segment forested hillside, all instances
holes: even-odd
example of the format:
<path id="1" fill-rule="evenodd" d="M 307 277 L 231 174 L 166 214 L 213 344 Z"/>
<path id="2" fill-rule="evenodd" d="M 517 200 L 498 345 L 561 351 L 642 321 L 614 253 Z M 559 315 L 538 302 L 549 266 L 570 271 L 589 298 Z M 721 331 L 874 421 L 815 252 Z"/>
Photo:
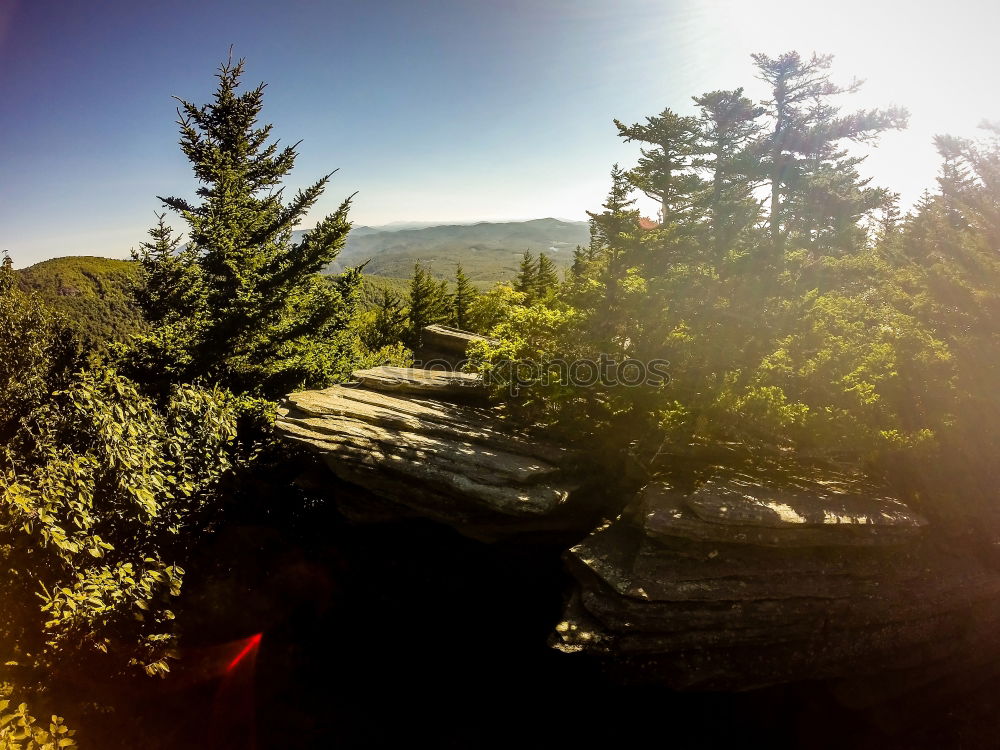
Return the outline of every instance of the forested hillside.
<path id="1" fill-rule="evenodd" d="M 45 302 L 74 325 L 88 341 L 98 344 L 114 341 L 122 341 L 143 326 L 142 316 L 135 306 L 132 293 L 139 280 L 138 268 L 130 261 L 88 256 L 75 256 L 47 260 L 17 272 L 19 280 L 24 288 L 38 293 Z"/>

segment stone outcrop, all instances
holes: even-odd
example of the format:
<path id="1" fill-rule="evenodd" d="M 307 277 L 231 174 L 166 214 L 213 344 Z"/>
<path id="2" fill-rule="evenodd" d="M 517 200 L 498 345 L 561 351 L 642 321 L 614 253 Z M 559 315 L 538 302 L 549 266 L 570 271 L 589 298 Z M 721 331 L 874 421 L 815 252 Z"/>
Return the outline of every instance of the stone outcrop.
<path id="1" fill-rule="evenodd" d="M 742 689 L 803 679 L 840 678 L 862 674 L 959 669 L 963 659 L 975 658 L 1000 622 L 1000 575 L 974 558 L 941 548 L 925 536 L 926 522 L 900 502 L 846 486 L 811 484 L 793 490 L 773 488 L 743 476 L 708 482 L 692 494 L 682 495 L 663 485 L 648 485 L 615 522 L 595 532 L 565 554 L 576 585 L 552 640 L 558 649 L 600 654 L 629 679 L 647 680 L 687 689 Z"/>
<path id="2" fill-rule="evenodd" d="M 353 486 L 352 491 L 335 493 L 347 499 L 345 511 L 361 519 L 372 512 L 379 517 L 393 516 L 392 508 L 398 508 L 398 517 L 417 515 L 448 523 L 468 535 L 484 539 L 531 533 L 584 533 L 594 521 L 593 493 L 581 485 L 573 468 L 574 452 L 505 427 L 500 410 L 472 403 L 484 393 L 479 375 L 382 366 L 353 373 L 357 386 L 342 386 L 291 394 L 280 408 L 276 426 L 283 438 L 313 450 L 339 479 Z"/>
<path id="3" fill-rule="evenodd" d="M 487 339 L 487 337 L 459 329 L 441 325 L 432 325 L 423 327 L 422 334 L 423 345 L 430 350 L 464 356 L 470 343 Z"/>
<path id="4" fill-rule="evenodd" d="M 485 400 L 487 396 L 481 375 L 462 372 L 383 366 L 369 369 L 355 371 L 351 376 L 363 388 L 381 392 L 418 395 L 433 399 Z"/>
<path id="5" fill-rule="evenodd" d="M 423 327 L 421 335 L 421 343 L 414 353 L 415 358 L 420 366 L 435 367 L 445 364 L 457 370 L 465 361 L 468 345 L 475 341 L 493 340 L 477 334 L 442 325 L 431 325 Z"/>

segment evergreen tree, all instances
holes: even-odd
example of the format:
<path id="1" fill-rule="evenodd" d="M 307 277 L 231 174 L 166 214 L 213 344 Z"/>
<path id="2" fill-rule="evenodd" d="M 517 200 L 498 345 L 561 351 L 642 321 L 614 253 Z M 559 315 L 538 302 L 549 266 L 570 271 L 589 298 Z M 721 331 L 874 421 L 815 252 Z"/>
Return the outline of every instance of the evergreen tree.
<path id="1" fill-rule="evenodd" d="M 697 156 L 701 151 L 701 135 L 697 118 L 680 116 L 668 108 L 655 117 L 647 117 L 645 125 L 638 123 L 627 126 L 618 120 L 614 120 L 620 136 L 627 142 L 635 141 L 650 146 L 642 149 L 638 165 L 628 174 L 632 184 L 648 196 L 660 202 L 660 223 L 666 223 L 691 210 L 700 187 L 700 179 L 691 169 Z"/>
<path id="2" fill-rule="evenodd" d="M 535 272 L 534 287 L 534 294 L 536 299 L 543 299 L 551 293 L 558 284 L 559 280 L 555 265 L 551 259 L 543 253 L 539 254 Z"/>
<path id="3" fill-rule="evenodd" d="M 831 103 L 833 96 L 853 90 L 836 87 L 826 78 L 827 57 L 804 61 L 793 53 L 779 59 L 755 58 L 776 91 L 764 108 L 773 128 L 764 134 L 762 111 L 738 90 L 711 92 L 695 100 L 703 111 L 699 126 L 666 112 L 641 127 L 661 126 L 667 138 L 618 124 L 620 137 L 654 144 L 631 173 L 614 166 L 611 190 L 601 211 L 591 213 L 591 257 L 576 253 L 573 273 L 555 304 L 517 310 L 491 333 L 500 342 L 477 347 L 485 369 L 521 356 L 553 360 L 614 358 L 670 363 L 670 380 L 636 388 L 573 387 L 564 381 L 540 377 L 509 400 L 512 406 L 531 419 L 593 438 L 595 463 L 623 453 L 649 471 L 688 471 L 693 453 L 741 444 L 779 461 L 792 454 L 816 458 L 853 453 L 859 463 L 904 447 L 924 446 L 942 421 L 931 407 L 935 383 L 950 383 L 948 351 L 939 338 L 913 314 L 913 299 L 892 282 L 886 261 L 869 251 L 865 222 L 886 203 L 886 193 L 869 188 L 843 144 L 869 140 L 906 119 L 900 110 L 874 111 L 842 116 Z M 661 200 L 668 220 L 654 231 L 642 231 L 630 192 L 635 186 Z M 774 191 L 769 235 L 757 231 L 756 188 L 769 182 Z M 967 203 L 969 191 L 955 191 Z"/>
<path id="4" fill-rule="evenodd" d="M 446 282 L 437 282 L 421 264 L 417 263 L 414 268 L 414 273 L 410 284 L 408 317 L 409 321 L 409 343 L 414 349 L 422 345 L 422 331 L 425 326 L 447 322 L 449 315 L 449 304 Z"/>
<path id="5" fill-rule="evenodd" d="M 273 126 L 257 124 L 263 101 L 264 84 L 243 93 L 238 93 L 244 62 L 221 65 L 217 90 L 211 103 L 201 106 L 180 100 L 180 147 L 190 161 L 199 184 L 196 202 L 177 197 L 161 198 L 164 205 L 182 217 L 188 226 L 188 245 L 179 252 L 161 220 L 138 254 L 149 283 L 140 298 L 153 325 L 153 333 L 140 339 L 129 358 L 131 367 L 159 385 L 202 378 L 238 392 L 274 397 L 300 386 L 326 384 L 347 367 L 348 329 L 358 272 L 350 272 L 332 284 L 318 274 L 339 254 L 349 231 L 350 196 L 295 244 L 291 240 L 293 228 L 321 196 L 331 175 L 326 175 L 284 203 L 280 184 L 295 164 L 296 145 L 280 148 L 276 142 L 268 143 Z"/>
<path id="6" fill-rule="evenodd" d="M 469 317 L 470 306 L 478 295 L 478 290 L 469 280 L 460 264 L 456 267 L 455 286 L 455 292 L 452 298 L 453 306 L 453 318 L 455 326 L 463 330 L 467 330 L 470 322 Z"/>
<path id="7" fill-rule="evenodd" d="M 530 250 L 525 250 L 522 256 L 517 277 L 514 282 L 514 290 L 525 295 L 525 300 L 526 304 L 531 304 L 535 301 L 537 267 L 534 255 Z"/>
<path id="8" fill-rule="evenodd" d="M 911 460 L 901 466 L 909 484 L 916 484 L 920 493 L 948 506 L 949 513 L 995 513 L 1000 471 L 995 457 L 1000 449 L 1000 404 L 995 385 L 1000 377 L 1000 259 L 997 254 L 1000 238 L 1000 144 L 995 126 L 985 125 L 989 136 L 981 142 L 939 135 L 935 142 L 942 160 L 937 194 L 926 193 L 889 244 L 886 255 L 896 262 L 898 276 L 915 313 L 946 342 L 956 365 L 954 381 L 934 380 L 939 392 L 954 386 L 956 403 L 948 403 L 949 419 L 939 442 L 941 449 L 934 462 Z"/>
<path id="9" fill-rule="evenodd" d="M 587 286 L 588 297 L 597 294 L 600 298 L 580 303 L 595 309 L 596 334 L 599 339 L 608 339 L 621 329 L 624 321 L 620 319 L 621 284 L 624 280 L 627 269 L 635 264 L 638 247 L 637 232 L 640 213 L 634 206 L 635 201 L 631 196 L 633 188 L 627 172 L 615 164 L 611 171 L 612 185 L 601 213 L 589 212 L 591 227 L 592 247 L 596 249 L 597 257 L 588 266 L 596 284 Z"/>
<path id="10" fill-rule="evenodd" d="M 753 54 L 759 77 L 772 88 L 772 97 L 764 103 L 773 127 L 758 146 L 770 192 L 768 225 L 773 253 L 779 256 L 789 240 L 813 249 L 849 249 L 859 246 L 858 221 L 884 201 L 885 191 L 867 187 L 868 181 L 860 178 L 856 168 L 864 157 L 850 157 L 842 146 L 843 142 L 871 143 L 885 130 L 905 127 L 907 114 L 904 109 L 869 110 L 841 116 L 832 99 L 838 95 L 858 91 L 860 81 L 842 88 L 831 81 L 828 72 L 833 57 L 829 55 L 814 55 L 806 61 L 796 52 L 790 52 L 773 59 L 763 54 Z"/>
<path id="11" fill-rule="evenodd" d="M 697 167 L 707 171 L 710 176 L 700 202 L 709 222 L 711 244 L 717 257 L 732 245 L 738 236 L 756 223 L 760 207 L 753 194 L 756 170 L 749 147 L 759 136 L 761 128 L 759 121 L 764 109 L 743 96 L 743 88 L 734 90 L 713 91 L 693 99 L 701 110 L 701 125 L 704 139 L 703 156 L 694 161 Z"/>
<path id="12" fill-rule="evenodd" d="M 141 272 L 141 282 L 136 289 L 136 300 L 147 321 L 154 324 L 160 323 L 170 316 L 179 294 L 189 294 L 186 304 L 194 304 L 193 295 L 197 295 L 197 255 L 190 245 L 180 248 L 181 238 L 166 224 L 166 213 L 156 213 L 157 224 L 149 230 L 150 241 L 141 243 L 139 251 L 132 250 L 132 259 L 138 261 Z"/>
<path id="13" fill-rule="evenodd" d="M 362 334 L 362 342 L 373 352 L 400 342 L 407 338 L 407 317 L 400 295 L 388 288 L 382 288 L 375 303 L 374 313 L 370 323 Z"/>
<path id="14" fill-rule="evenodd" d="M 612 185 L 601 213 L 587 212 L 590 217 L 591 229 L 591 247 L 602 261 L 606 284 L 610 287 L 622 278 L 630 256 L 635 249 L 635 237 L 641 212 L 634 208 L 635 199 L 631 198 L 633 187 L 628 173 L 616 164 L 611 169 Z"/>

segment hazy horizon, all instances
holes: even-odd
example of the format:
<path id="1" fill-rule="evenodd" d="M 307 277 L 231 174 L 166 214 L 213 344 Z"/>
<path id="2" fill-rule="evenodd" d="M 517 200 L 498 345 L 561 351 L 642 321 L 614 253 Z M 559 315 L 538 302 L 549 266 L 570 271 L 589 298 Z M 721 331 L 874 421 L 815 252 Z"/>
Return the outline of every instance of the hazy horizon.
<path id="1" fill-rule="evenodd" d="M 556 217 L 534 217 L 525 219 L 514 218 L 510 219 L 498 219 L 490 221 L 470 220 L 460 220 L 452 221 L 446 220 L 412 221 L 402 220 L 389 222 L 385 224 L 372 225 L 353 223 L 352 232 L 361 229 L 371 229 L 380 232 L 400 232 L 417 229 L 428 229 L 455 226 L 475 226 L 481 224 L 491 224 L 524 223 L 534 221 L 553 220 L 568 223 L 585 224 L 585 220 L 571 219 Z M 14 269 L 23 269 L 45 261 L 66 257 L 77 257 L 81 256 L 110 258 L 115 259 L 128 259 L 131 251 L 127 250 L 118 253 L 96 252 L 85 252 L 56 254 L 26 262 L 20 261 L 16 255 L 11 254 Z M 299 227 L 297 231 L 307 231 L 313 227 Z"/>

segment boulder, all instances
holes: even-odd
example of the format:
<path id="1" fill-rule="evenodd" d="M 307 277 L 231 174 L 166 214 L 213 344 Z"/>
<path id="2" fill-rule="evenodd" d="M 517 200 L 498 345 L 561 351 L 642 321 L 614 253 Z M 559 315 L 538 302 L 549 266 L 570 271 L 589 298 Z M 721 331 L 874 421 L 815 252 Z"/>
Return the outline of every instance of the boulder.
<path id="1" fill-rule="evenodd" d="M 685 538 L 708 542 L 788 547 L 867 546 L 903 543 L 919 535 L 928 522 L 900 502 L 861 490 L 847 491 L 843 487 L 831 492 L 830 486 L 818 483 L 812 493 L 802 489 L 782 488 L 752 483 L 745 476 L 707 482 L 689 496 L 682 496 L 664 485 L 651 485 L 642 498 L 643 525 L 651 536 L 662 539 Z"/>

